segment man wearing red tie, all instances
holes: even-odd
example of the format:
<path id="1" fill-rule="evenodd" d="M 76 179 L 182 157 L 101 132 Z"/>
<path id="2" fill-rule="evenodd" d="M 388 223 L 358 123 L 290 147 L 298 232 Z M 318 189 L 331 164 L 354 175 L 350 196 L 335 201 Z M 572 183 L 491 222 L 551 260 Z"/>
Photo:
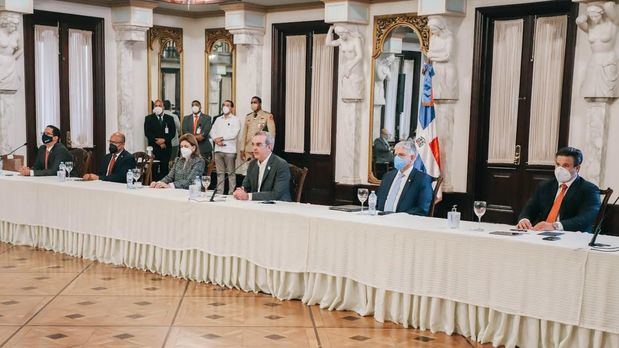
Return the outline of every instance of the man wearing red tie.
<path id="1" fill-rule="evenodd" d="M 212 145 L 209 139 L 209 135 L 212 126 L 211 117 L 201 112 L 201 105 L 199 101 L 195 100 L 192 103 L 192 114 L 187 115 L 183 118 L 182 131 L 183 134 L 193 134 L 198 142 L 201 154 L 206 162 L 208 168 L 208 163 L 211 159 L 212 149 L 213 151 Z"/>
<path id="2" fill-rule="evenodd" d="M 110 136 L 109 145 L 109 153 L 105 156 L 98 175 L 90 173 L 84 175 L 83 179 L 89 181 L 94 180 L 98 180 L 122 183 L 126 183 L 126 177 L 127 171 L 136 167 L 136 162 L 132 154 L 125 150 L 125 135 L 121 133 L 117 132 Z"/>
<path id="3" fill-rule="evenodd" d="M 48 125 L 45 129 L 42 135 L 41 141 L 43 144 L 38 149 L 34 165 L 32 168 L 26 167 L 22 167 L 19 171 L 24 176 L 55 176 L 60 167 L 60 163 L 72 161 L 72 157 L 65 146 L 60 141 L 60 129 L 52 125 Z"/>
<path id="4" fill-rule="evenodd" d="M 578 149 L 571 147 L 564 147 L 557 152 L 555 158 L 555 178 L 542 183 L 537 189 L 522 211 L 517 226 L 518 228 L 542 231 L 558 230 L 571 231 L 591 232 L 596 217 L 600 208 L 600 199 L 599 190 L 597 186 L 587 181 L 578 175 L 583 158 L 582 152 Z"/>

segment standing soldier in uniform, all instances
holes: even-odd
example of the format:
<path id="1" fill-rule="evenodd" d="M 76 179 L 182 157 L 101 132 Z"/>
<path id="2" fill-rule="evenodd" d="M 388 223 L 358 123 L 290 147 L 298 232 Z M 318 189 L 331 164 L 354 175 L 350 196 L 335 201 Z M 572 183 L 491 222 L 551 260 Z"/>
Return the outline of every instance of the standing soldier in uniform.
<path id="1" fill-rule="evenodd" d="M 262 99 L 254 95 L 251 100 L 251 107 L 253 111 L 246 115 L 244 130 L 244 134 L 243 145 L 241 151 L 241 158 L 243 161 L 252 158 L 252 139 L 255 134 L 260 131 L 265 131 L 270 133 L 274 138 L 276 133 L 274 119 L 272 114 L 261 109 Z"/>

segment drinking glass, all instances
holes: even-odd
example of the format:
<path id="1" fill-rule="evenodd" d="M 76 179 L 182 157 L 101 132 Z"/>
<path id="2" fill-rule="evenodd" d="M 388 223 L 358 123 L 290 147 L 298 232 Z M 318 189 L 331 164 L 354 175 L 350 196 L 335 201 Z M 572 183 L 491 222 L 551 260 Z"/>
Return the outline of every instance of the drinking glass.
<path id="1" fill-rule="evenodd" d="M 73 162 L 69 161 L 67 162 L 65 162 L 66 172 L 67 170 L 68 178 L 72 177 L 71 176 L 71 172 L 73 168 Z"/>
<path id="2" fill-rule="evenodd" d="M 478 226 L 477 231 L 483 231 L 483 229 L 481 226 L 481 219 L 484 214 L 485 214 L 487 205 L 486 201 L 474 201 L 474 212 L 475 214 L 478 218 Z"/>
<path id="3" fill-rule="evenodd" d="M 209 185 L 210 186 L 211 181 L 211 177 L 208 175 L 203 175 L 201 178 L 201 179 L 204 189 L 205 194 L 208 190 Z"/>
<path id="4" fill-rule="evenodd" d="M 132 171 L 134 179 L 134 187 L 141 187 L 142 182 L 141 181 L 140 179 L 142 175 L 142 171 L 141 168 L 133 168 Z"/>
<path id="5" fill-rule="evenodd" d="M 358 198 L 361 203 L 361 214 L 363 214 L 363 208 L 364 204 L 368 197 L 369 192 L 367 188 L 359 188 L 357 194 L 357 196 Z"/>

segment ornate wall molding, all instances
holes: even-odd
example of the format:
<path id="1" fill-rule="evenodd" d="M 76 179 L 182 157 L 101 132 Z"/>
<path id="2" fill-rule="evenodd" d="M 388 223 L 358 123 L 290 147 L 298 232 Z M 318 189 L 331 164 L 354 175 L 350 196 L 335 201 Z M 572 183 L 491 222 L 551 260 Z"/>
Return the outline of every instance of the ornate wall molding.
<path id="1" fill-rule="evenodd" d="M 169 27 L 161 26 L 154 26 L 148 30 L 147 43 L 148 47 L 152 50 L 155 42 L 159 42 L 159 47 L 165 47 L 168 42 L 173 42 L 179 54 L 183 52 L 183 32 L 182 28 Z"/>
<path id="2" fill-rule="evenodd" d="M 223 40 L 227 42 L 230 46 L 233 52 L 235 48 L 233 35 L 229 31 L 224 28 L 218 28 L 216 29 L 205 29 L 205 52 L 209 54 L 212 50 L 214 44 L 218 41 Z"/>
<path id="3" fill-rule="evenodd" d="M 428 27 L 428 17 L 418 16 L 415 14 L 409 13 L 411 14 L 405 14 L 381 16 L 375 16 L 375 27 L 373 51 L 373 58 L 378 58 L 381 52 L 385 40 L 389 35 L 390 32 L 397 27 L 403 25 L 409 27 L 417 33 L 420 39 L 421 47 L 422 52 L 427 53 L 429 46 L 431 33 Z"/>

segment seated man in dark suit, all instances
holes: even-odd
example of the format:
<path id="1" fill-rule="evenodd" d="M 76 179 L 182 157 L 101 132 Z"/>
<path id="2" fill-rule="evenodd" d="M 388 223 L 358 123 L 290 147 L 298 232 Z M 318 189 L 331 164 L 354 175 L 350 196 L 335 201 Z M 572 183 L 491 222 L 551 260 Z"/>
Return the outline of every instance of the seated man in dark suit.
<path id="1" fill-rule="evenodd" d="M 578 175 L 583 158 L 582 152 L 578 149 L 570 147 L 564 147 L 557 152 L 555 158 L 556 165 L 555 170 L 555 178 L 541 183 L 520 214 L 519 221 L 517 227 L 523 229 L 531 229 L 539 231 L 557 230 L 591 232 L 592 226 L 600 208 L 600 196 L 598 187 Z"/>
<path id="2" fill-rule="evenodd" d="M 252 139 L 253 154 L 253 158 L 248 167 L 246 176 L 242 183 L 242 187 L 238 187 L 233 194 L 236 199 L 243 200 L 270 200 L 291 201 L 290 190 L 290 171 L 288 163 L 283 159 L 272 153 L 274 143 L 274 139 L 268 132 L 260 131 L 255 134 Z"/>
<path id="3" fill-rule="evenodd" d="M 109 153 L 105 156 L 99 171 L 99 175 L 90 173 L 84 175 L 83 179 L 88 181 L 95 180 L 99 180 L 120 183 L 126 183 L 126 175 L 128 170 L 136 168 L 136 161 L 132 154 L 125 150 L 125 135 L 119 132 L 111 134 L 109 141 Z"/>
<path id="4" fill-rule="evenodd" d="M 32 168 L 24 167 L 20 168 L 20 173 L 25 176 L 55 176 L 62 162 L 69 162 L 73 160 L 71 155 L 68 150 L 60 141 L 60 131 L 56 126 L 48 125 L 45 129 L 41 139 L 43 144 L 38 149 L 34 165 Z"/>
<path id="5" fill-rule="evenodd" d="M 417 151 L 415 145 L 409 141 L 401 141 L 394 148 L 394 169 L 386 173 L 383 178 L 377 193 L 377 209 L 381 211 L 390 212 L 404 212 L 417 215 L 427 216 L 433 199 L 432 177 L 414 168 L 413 165 L 417 155 Z"/>

